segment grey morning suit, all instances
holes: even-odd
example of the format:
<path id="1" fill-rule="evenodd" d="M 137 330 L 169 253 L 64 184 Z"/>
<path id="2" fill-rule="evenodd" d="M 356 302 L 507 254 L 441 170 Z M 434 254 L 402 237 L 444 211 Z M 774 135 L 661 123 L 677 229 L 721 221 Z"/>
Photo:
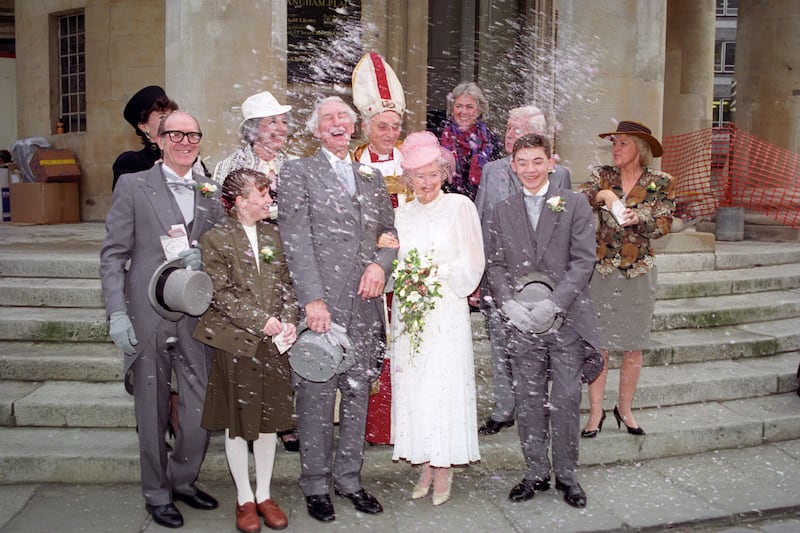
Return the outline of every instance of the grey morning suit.
<path id="1" fill-rule="evenodd" d="M 360 278 L 367 266 L 374 262 L 382 267 L 388 280 L 396 249 L 377 249 L 377 238 L 380 233 L 394 229 L 392 208 L 383 179 L 377 170 L 370 176 L 360 174 L 361 164 L 352 164 L 357 192 L 352 198 L 339 180 L 324 152 L 320 150 L 315 156 L 287 162 L 281 170 L 279 228 L 298 304 L 302 308 L 312 300 L 323 299 L 330 313 L 332 322 L 344 326 L 355 347 L 355 363 L 349 370 L 323 383 L 311 382 L 294 373 L 301 458 L 300 484 L 305 496 L 329 494 L 331 480 L 341 492 L 352 493 L 361 489 L 360 472 L 365 444 L 364 436 L 370 384 L 378 376 L 380 359 L 385 349 L 385 330 L 383 304 L 381 297 L 363 301 L 357 294 Z M 337 388 L 341 391 L 339 442 L 334 461 L 333 444 L 334 403 Z"/>
<path id="2" fill-rule="evenodd" d="M 481 287 L 482 295 L 480 305 L 486 318 L 487 332 L 489 336 L 493 366 L 492 366 L 494 410 L 491 418 L 498 422 L 513 420 L 515 411 L 515 402 L 511 366 L 505 350 L 505 336 L 503 323 L 492 299 L 486 297 L 489 291 L 485 275 Z M 483 167 L 481 183 L 475 201 L 483 230 L 484 243 L 488 252 L 489 230 L 492 210 L 495 204 L 521 191 L 522 186 L 510 167 L 511 155 L 488 163 Z M 556 165 L 553 173 L 549 177 L 550 185 L 571 191 L 570 171 L 565 167 Z"/>
<path id="3" fill-rule="evenodd" d="M 114 189 L 111 208 L 106 218 L 106 236 L 102 250 L 100 271 L 107 315 L 117 311 L 126 311 L 132 322 L 138 342 L 135 354 L 124 354 L 125 387 L 134 395 L 139 442 L 142 490 L 147 504 L 157 506 L 171 503 L 173 492 L 191 495 L 196 491 L 193 484 L 199 472 L 208 444 L 208 432 L 200 426 L 211 353 L 210 349 L 191 337 L 197 323 L 196 317 L 184 316 L 176 322 L 164 319 L 155 311 L 148 299 L 148 283 L 153 273 L 166 260 L 159 237 L 166 234 L 173 224 L 184 224 L 184 219 L 177 202 L 166 184 L 161 163 L 148 170 L 123 176 Z M 194 190 L 194 219 L 187 229 L 189 242 L 195 241 L 223 217 L 218 193 L 209 198 Z M 164 439 L 169 414 L 171 374 L 175 370 L 179 394 L 178 411 L 179 424 L 172 453 L 168 457 Z M 198 183 L 214 183 L 196 172 L 192 178 Z M 128 259 L 131 267 L 125 271 Z"/>
<path id="4" fill-rule="evenodd" d="M 517 282 L 532 270 L 546 273 L 556 285 L 550 298 L 565 312 L 565 323 L 555 335 L 536 335 L 521 332 L 510 325 L 506 325 L 507 349 L 515 385 L 519 433 L 527 466 L 526 479 L 533 480 L 549 478 L 548 443 L 552 440 L 553 469 L 558 479 L 569 484 L 575 483 L 579 440 L 579 412 L 581 396 L 581 369 L 588 350 L 599 350 L 599 340 L 588 283 L 594 268 L 596 247 L 591 208 L 583 195 L 550 185 L 546 198 L 561 196 L 566 205 L 561 213 L 554 212 L 544 203 L 535 232 L 529 224 L 522 191 L 495 205 L 490 228 L 492 235 L 487 256 L 487 276 L 492 295 L 498 308 L 513 296 Z M 552 378 L 552 389 L 548 397 L 547 378 L 548 367 Z"/>

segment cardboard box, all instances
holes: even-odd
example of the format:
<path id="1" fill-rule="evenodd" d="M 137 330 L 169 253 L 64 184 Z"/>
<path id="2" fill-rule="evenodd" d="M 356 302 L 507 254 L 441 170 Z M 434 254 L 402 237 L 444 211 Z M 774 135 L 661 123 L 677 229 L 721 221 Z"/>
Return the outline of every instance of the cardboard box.
<path id="1" fill-rule="evenodd" d="M 81 172 L 74 154 L 71 150 L 66 149 L 44 148 L 37 148 L 32 157 L 29 166 L 37 182 L 68 182 L 79 181 Z"/>
<path id="2" fill-rule="evenodd" d="M 10 183 L 11 223 L 55 224 L 60 223 L 73 223 L 80 222 L 80 205 L 78 183 L 71 182 L 67 183 Z"/>

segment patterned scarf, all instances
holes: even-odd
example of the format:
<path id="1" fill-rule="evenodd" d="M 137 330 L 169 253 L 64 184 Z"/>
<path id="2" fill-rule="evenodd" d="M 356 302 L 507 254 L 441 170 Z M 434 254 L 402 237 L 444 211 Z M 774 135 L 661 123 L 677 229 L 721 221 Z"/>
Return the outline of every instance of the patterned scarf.
<path id="1" fill-rule="evenodd" d="M 458 190 L 476 188 L 480 184 L 482 168 L 484 164 L 490 161 L 495 148 L 492 142 L 491 134 L 485 122 L 479 121 L 469 129 L 462 131 L 452 118 L 448 118 L 444 125 L 440 142 L 442 146 L 452 151 L 456 159 L 456 175 L 453 180 L 454 187 Z"/>

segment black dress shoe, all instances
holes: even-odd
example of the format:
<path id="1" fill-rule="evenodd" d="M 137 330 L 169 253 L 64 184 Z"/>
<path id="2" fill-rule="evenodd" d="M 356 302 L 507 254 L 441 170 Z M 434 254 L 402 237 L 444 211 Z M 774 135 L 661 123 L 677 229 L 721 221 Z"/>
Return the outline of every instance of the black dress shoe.
<path id="1" fill-rule="evenodd" d="M 321 495 L 316 495 L 306 496 L 307 509 L 310 516 L 322 522 L 330 522 L 335 520 L 334 509 L 329 496 L 330 495 L 325 494 Z"/>
<path id="2" fill-rule="evenodd" d="M 280 440 L 284 448 L 288 452 L 299 452 L 300 447 L 299 440 L 296 435 L 295 429 L 288 429 L 290 430 L 278 431 L 277 436 Z M 289 437 L 288 439 L 283 437 Z"/>
<path id="3" fill-rule="evenodd" d="M 497 433 L 501 430 L 508 427 L 511 427 L 515 424 L 513 419 L 506 421 L 499 422 L 489 418 L 484 425 L 479 428 L 479 434 L 486 435 L 492 435 Z"/>
<path id="4" fill-rule="evenodd" d="M 171 528 L 179 528 L 183 526 L 183 518 L 180 512 L 174 504 L 175 503 L 169 503 L 170 504 L 156 506 L 154 505 L 146 504 L 146 509 L 152 517 L 154 522 L 164 527 Z"/>
<path id="5" fill-rule="evenodd" d="M 216 499 L 210 495 L 199 489 L 197 489 L 194 495 L 187 495 L 176 492 L 173 493 L 173 499 L 185 503 L 193 508 L 203 510 L 212 510 L 218 508 L 218 503 Z"/>
<path id="6" fill-rule="evenodd" d="M 336 489 L 335 492 L 338 496 L 346 498 L 352 501 L 356 510 L 368 514 L 375 514 L 383 512 L 383 508 L 377 499 L 363 488 L 353 493 L 344 493 Z"/>
<path id="7" fill-rule="evenodd" d="M 561 482 L 560 480 L 556 479 L 556 489 L 564 492 L 564 500 L 570 505 L 577 508 L 584 508 L 587 503 L 587 498 L 585 493 L 581 486 L 577 482 L 573 485 L 569 485 Z"/>
<path id="8" fill-rule="evenodd" d="M 524 479 L 513 488 L 512 488 L 509 494 L 509 500 L 516 502 L 520 502 L 529 500 L 533 498 L 535 491 L 544 491 L 549 490 L 550 486 L 549 479 L 540 480 L 542 479 L 532 480 Z"/>

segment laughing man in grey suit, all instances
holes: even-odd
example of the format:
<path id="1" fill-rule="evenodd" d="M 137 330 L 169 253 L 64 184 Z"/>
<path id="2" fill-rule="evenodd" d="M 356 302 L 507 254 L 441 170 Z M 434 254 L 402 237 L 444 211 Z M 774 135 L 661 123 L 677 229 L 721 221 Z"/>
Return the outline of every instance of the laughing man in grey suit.
<path id="1" fill-rule="evenodd" d="M 488 281 L 494 302 L 506 321 L 506 344 L 516 390 L 517 417 L 522 448 L 527 466 L 525 477 L 510 491 L 509 499 L 517 502 L 532 499 L 535 491 L 549 489 L 551 466 L 547 453 L 552 435 L 552 465 L 556 478 L 556 488 L 563 491 L 565 502 L 576 507 L 586 506 L 586 495 L 576 479 L 579 441 L 579 412 L 581 396 L 581 373 L 587 354 L 599 350 L 599 339 L 588 286 L 595 262 L 595 240 L 591 207 L 580 194 L 551 185 L 548 181 L 548 171 L 553 165 L 548 138 L 535 134 L 522 137 L 515 143 L 511 166 L 523 187 L 522 191 L 495 205 L 490 227 L 487 260 Z M 532 271 L 546 275 L 551 281 L 552 291 L 546 299 L 518 303 L 518 285 Z M 552 390 L 548 393 L 548 370 L 552 380 Z"/>
<path id="2" fill-rule="evenodd" d="M 125 385 L 134 396 L 140 453 L 141 483 L 147 509 L 157 524 L 174 528 L 183 525 L 183 517 L 172 501 L 178 500 L 198 509 L 215 509 L 218 501 L 194 486 L 206 452 L 209 435 L 200 425 L 211 353 L 202 343 L 192 338 L 198 319 L 183 314 L 177 321 L 168 320 L 157 313 L 148 298 L 148 281 L 165 259 L 160 237 L 168 235 L 174 225 L 184 225 L 190 242 L 196 241 L 223 216 L 218 193 L 202 194 L 197 185 L 214 183 L 191 169 L 197 155 L 202 134 L 195 118 L 183 112 L 174 112 L 161 120 L 157 142 L 163 153 L 163 161 L 148 170 L 128 175 L 117 183 L 106 220 L 106 237 L 101 253 L 100 273 L 106 309 L 110 322 L 110 335 L 115 344 L 124 351 Z M 168 455 L 164 438 L 169 412 L 171 388 L 169 383 L 174 370 L 179 394 L 178 411 L 179 424 L 172 453 Z M 199 249 L 185 250 L 184 265 L 199 268 L 201 262 Z"/>
<path id="3" fill-rule="evenodd" d="M 483 170 L 482 177 L 475 203 L 482 225 L 485 244 L 489 241 L 488 234 L 492 209 L 495 204 L 521 191 L 523 187 L 511 167 L 511 156 L 515 141 L 525 135 L 535 133 L 544 135 L 547 130 L 546 120 L 541 110 L 533 104 L 512 109 L 509 113 L 505 135 L 505 149 L 508 155 L 501 159 L 487 163 Z M 486 435 L 494 434 L 514 424 L 515 403 L 510 362 L 506 354 L 503 322 L 491 299 L 481 297 L 480 306 L 486 318 L 486 324 L 491 348 L 494 408 L 491 417 L 479 428 L 479 433 Z M 555 164 L 549 175 L 549 184 L 564 189 L 571 190 L 571 181 L 569 169 Z M 489 293 L 485 276 L 480 289 L 485 294 Z"/>
<path id="4" fill-rule="evenodd" d="M 328 332 L 332 322 L 345 328 L 354 348 L 355 362 L 348 370 L 324 382 L 313 382 L 294 373 L 301 460 L 300 486 L 305 496 L 309 515 L 327 523 L 336 518 L 329 494 L 331 480 L 337 494 L 351 500 L 358 511 L 371 514 L 382 512 L 380 502 L 361 487 L 360 471 L 363 461 L 365 427 L 370 385 L 379 375 L 379 362 L 385 347 L 384 311 L 381 298 L 397 249 L 377 247 L 377 236 L 386 231 L 394 231 L 393 212 L 383 179 L 376 169 L 351 162 L 348 149 L 357 115 L 339 97 L 328 97 L 318 103 L 307 124 L 308 128 L 321 143 L 321 149 L 312 157 L 286 162 L 280 173 L 280 198 L 279 229 L 298 303 L 304 309 L 307 326 L 314 332 Z M 341 391 L 339 441 L 334 460 L 334 405 L 337 388 Z"/>

